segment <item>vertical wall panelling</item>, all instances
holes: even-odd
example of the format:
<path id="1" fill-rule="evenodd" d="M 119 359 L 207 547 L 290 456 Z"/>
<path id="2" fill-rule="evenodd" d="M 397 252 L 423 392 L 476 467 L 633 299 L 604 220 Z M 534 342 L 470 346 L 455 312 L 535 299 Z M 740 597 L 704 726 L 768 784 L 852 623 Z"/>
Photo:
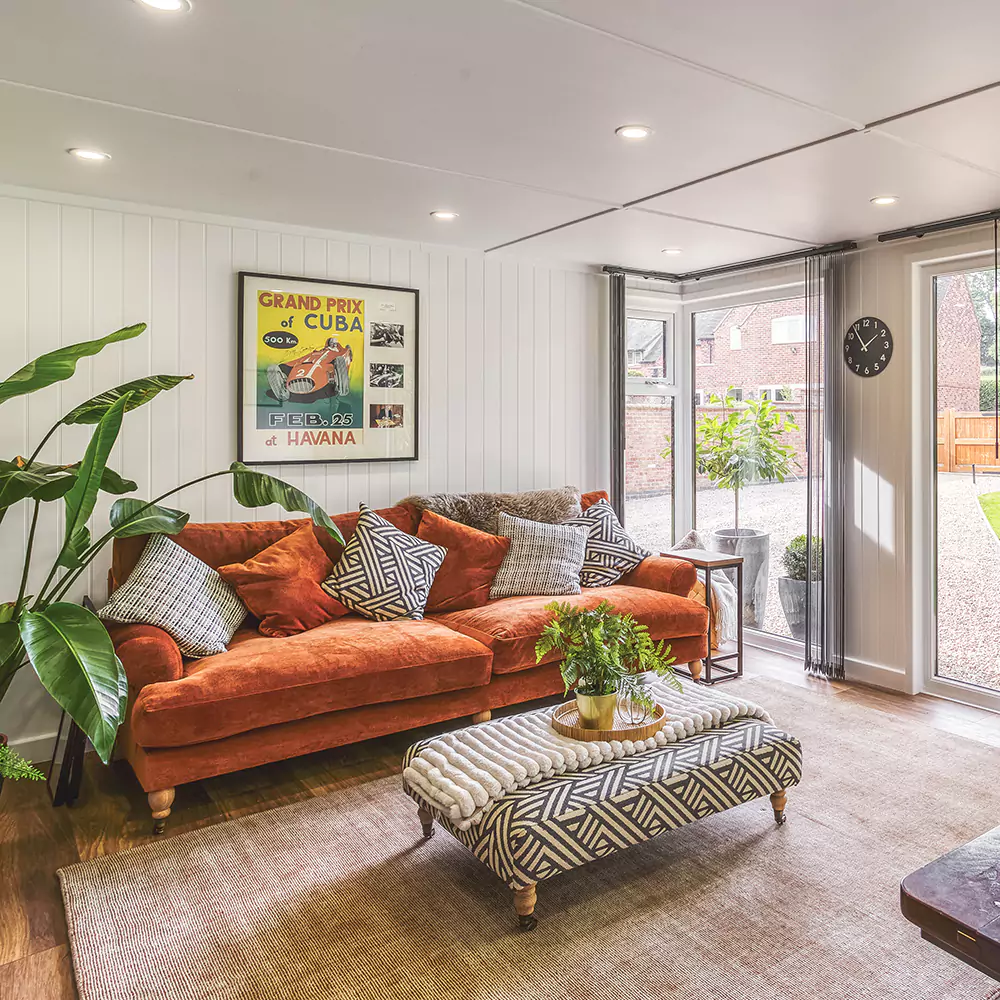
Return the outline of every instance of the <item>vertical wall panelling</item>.
<path id="1" fill-rule="evenodd" d="M 233 224 L 160 210 L 149 214 L 77 203 L 72 195 L 0 198 L 0 289 L 8 322 L 6 375 L 39 354 L 140 321 L 150 324 L 146 334 L 81 362 L 75 379 L 5 404 L 0 433 L 3 457 L 26 453 L 71 406 L 106 388 L 150 374 L 195 374 L 195 378 L 126 415 L 111 465 L 138 484 L 137 496 L 148 500 L 192 478 L 226 468 L 236 456 L 236 271 L 247 270 L 416 287 L 420 292 L 419 455 L 417 462 L 277 466 L 275 471 L 336 512 L 354 509 L 360 501 L 385 506 L 412 492 L 601 485 L 605 460 L 597 444 L 604 387 L 599 386 L 602 319 L 596 306 L 603 277 L 457 250 L 244 223 Z M 49 754 L 58 712 L 30 672 L 23 672 L 0 716 L 0 727 L 30 755 Z M 194 488 L 166 502 L 191 512 L 193 520 L 253 520 L 284 516 L 278 507 L 248 511 L 234 502 L 228 476 Z M 8 566 L 19 564 L 27 529 L 26 505 L 10 512 L 0 529 L 0 556 Z M 42 454 L 51 462 L 80 458 L 93 428 L 82 426 L 60 430 Z M 63 534 L 62 506 L 48 506 L 37 537 L 39 564 L 55 559 Z M 69 597 L 104 600 L 109 551 Z M 113 497 L 101 496 L 90 526 L 95 533 L 105 526 Z"/>

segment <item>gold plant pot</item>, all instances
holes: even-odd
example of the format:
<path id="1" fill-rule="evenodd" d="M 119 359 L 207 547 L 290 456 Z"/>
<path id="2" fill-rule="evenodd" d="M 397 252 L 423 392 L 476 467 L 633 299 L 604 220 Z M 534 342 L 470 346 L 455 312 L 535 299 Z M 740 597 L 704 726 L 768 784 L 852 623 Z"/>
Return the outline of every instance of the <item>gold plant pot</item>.
<path id="1" fill-rule="evenodd" d="M 595 696 L 576 693 L 576 701 L 582 727 L 587 729 L 602 730 L 614 730 L 615 712 L 618 697 L 617 693 Z"/>

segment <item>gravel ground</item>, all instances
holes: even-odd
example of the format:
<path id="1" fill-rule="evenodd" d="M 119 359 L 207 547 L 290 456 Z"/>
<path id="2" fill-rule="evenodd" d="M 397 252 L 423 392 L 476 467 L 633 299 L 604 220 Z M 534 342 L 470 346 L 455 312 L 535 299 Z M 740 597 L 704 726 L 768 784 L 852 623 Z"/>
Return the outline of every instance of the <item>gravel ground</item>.
<path id="1" fill-rule="evenodd" d="M 786 545 L 794 536 L 805 533 L 806 481 L 802 479 L 779 483 L 751 486 L 740 492 L 740 526 L 751 527 L 770 533 L 770 569 L 764 627 L 766 631 L 785 636 L 789 633 L 778 595 L 776 578 L 785 573 L 781 561 Z M 633 498 L 626 503 L 626 520 L 630 533 L 642 544 L 657 552 L 665 550 L 670 543 L 671 496 Z M 733 496 L 731 492 L 709 488 L 697 492 L 697 522 L 702 533 L 718 528 L 731 527 L 733 520 Z"/>
<path id="2" fill-rule="evenodd" d="M 987 522 L 977 499 L 979 494 L 1000 491 L 1000 476 L 979 476 L 975 485 L 970 475 L 938 473 L 938 526 L 939 548 L 938 577 L 938 652 L 939 674 L 944 677 L 972 682 L 991 688 L 1000 688 L 1000 644 L 998 638 L 1000 618 L 996 595 L 1000 594 L 1000 542 Z"/>

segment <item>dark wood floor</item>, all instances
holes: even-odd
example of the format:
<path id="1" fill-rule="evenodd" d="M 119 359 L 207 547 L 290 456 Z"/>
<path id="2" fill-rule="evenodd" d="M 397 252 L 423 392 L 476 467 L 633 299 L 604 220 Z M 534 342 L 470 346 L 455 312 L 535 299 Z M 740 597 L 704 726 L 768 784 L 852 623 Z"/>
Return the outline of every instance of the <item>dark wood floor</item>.
<path id="1" fill-rule="evenodd" d="M 55 871 L 65 865 L 149 841 L 151 824 L 145 795 L 124 762 L 104 769 L 93 753 L 87 759 L 81 800 L 72 808 L 52 809 L 43 783 L 5 783 L 0 804 L 0 1000 L 69 1000 L 76 996 L 68 952 L 66 928 Z M 180 787 L 164 836 L 171 836 L 247 814 L 325 794 L 334 789 L 398 773 L 402 752 L 418 736 L 413 731 Z M 941 730 L 1000 747 L 1000 716 L 925 696 L 912 698 L 845 683 L 828 683 L 803 677 L 800 663 L 780 655 L 748 650 L 747 674 L 773 677 L 797 686 L 808 686 L 825 695 L 915 719 Z"/>

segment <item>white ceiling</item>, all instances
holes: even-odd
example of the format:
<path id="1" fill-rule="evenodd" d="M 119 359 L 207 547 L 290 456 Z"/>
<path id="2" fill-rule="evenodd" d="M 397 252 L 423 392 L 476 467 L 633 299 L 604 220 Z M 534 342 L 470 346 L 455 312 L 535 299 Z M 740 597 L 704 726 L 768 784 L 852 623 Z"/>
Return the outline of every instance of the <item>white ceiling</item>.
<path id="1" fill-rule="evenodd" d="M 639 211 L 617 212 L 517 243 L 512 252 L 681 271 L 848 237 L 1000 205 L 1000 90 L 993 90 L 741 169 L 734 168 L 1000 80 L 1000 5 L 993 0 L 838 0 L 725 0 L 697 5 L 638 0 L 195 0 L 188 15 L 159 14 L 129 0 L 3 0 L 0 20 L 0 129 L 17 140 L 0 144 L 0 182 L 262 219 L 488 249 L 639 199 Z M 656 129 L 650 140 L 629 144 L 613 135 L 616 125 L 639 121 Z M 85 164 L 64 155 L 72 145 L 92 145 L 114 154 L 109 163 Z M 867 199 L 885 192 L 900 195 L 900 205 L 876 212 Z M 445 206 L 461 213 L 454 224 L 431 220 L 428 212 Z M 664 259 L 661 247 L 682 245 L 685 254 Z"/>

